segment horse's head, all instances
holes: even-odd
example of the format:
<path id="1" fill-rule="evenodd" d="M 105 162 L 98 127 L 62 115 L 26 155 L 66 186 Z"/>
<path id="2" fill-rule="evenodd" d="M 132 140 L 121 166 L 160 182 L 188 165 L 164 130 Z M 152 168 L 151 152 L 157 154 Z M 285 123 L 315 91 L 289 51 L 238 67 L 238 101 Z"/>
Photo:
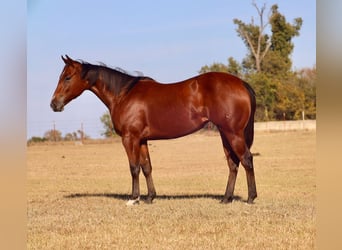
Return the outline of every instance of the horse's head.
<path id="1" fill-rule="evenodd" d="M 71 58 L 66 55 L 65 59 L 62 55 L 62 60 L 64 61 L 65 65 L 63 70 L 60 76 L 58 84 L 52 98 L 50 105 L 54 112 L 58 112 L 63 111 L 64 106 L 72 100 L 77 97 L 85 90 L 89 88 L 88 80 L 82 77 L 82 65 L 80 62 L 72 60 Z"/>

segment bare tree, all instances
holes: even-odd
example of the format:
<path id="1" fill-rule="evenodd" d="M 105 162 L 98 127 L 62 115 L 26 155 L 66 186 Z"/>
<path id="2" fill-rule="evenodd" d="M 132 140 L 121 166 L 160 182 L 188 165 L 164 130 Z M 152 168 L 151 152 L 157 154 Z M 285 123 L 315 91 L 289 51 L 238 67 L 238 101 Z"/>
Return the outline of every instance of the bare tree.
<path id="1" fill-rule="evenodd" d="M 237 31 L 239 36 L 242 38 L 252 54 L 255 60 L 255 65 L 257 72 L 261 72 L 261 63 L 271 46 L 271 42 L 268 36 L 264 34 L 265 30 L 269 23 L 268 19 L 265 23 L 264 18 L 264 12 L 266 8 L 266 3 L 260 9 L 253 0 L 253 5 L 256 9 L 258 13 L 260 24 L 255 26 L 253 18 L 251 24 L 246 24 L 242 22 L 242 21 L 238 19 L 233 19 L 234 23 L 238 26 Z"/>

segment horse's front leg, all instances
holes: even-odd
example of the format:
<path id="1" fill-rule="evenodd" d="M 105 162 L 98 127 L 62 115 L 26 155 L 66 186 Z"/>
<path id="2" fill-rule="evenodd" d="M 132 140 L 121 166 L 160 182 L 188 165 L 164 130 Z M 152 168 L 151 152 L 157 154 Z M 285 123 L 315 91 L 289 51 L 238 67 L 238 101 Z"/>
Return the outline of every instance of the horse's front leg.
<path id="1" fill-rule="evenodd" d="M 122 142 L 125 148 L 128 157 L 131 175 L 132 177 L 132 194 L 131 198 L 127 203 L 127 205 L 131 205 L 138 204 L 140 199 L 140 189 L 139 182 L 140 166 L 139 162 L 140 158 L 140 140 L 131 136 L 125 136 L 123 137 L 122 138 Z"/>

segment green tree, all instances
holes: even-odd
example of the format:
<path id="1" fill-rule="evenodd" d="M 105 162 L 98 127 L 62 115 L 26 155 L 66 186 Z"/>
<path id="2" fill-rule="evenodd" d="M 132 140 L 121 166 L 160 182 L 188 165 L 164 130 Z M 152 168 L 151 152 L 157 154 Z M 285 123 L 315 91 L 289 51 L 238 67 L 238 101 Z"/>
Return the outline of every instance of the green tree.
<path id="1" fill-rule="evenodd" d="M 292 40 L 294 37 L 299 36 L 299 32 L 301 28 L 303 22 L 302 18 L 295 18 L 293 24 L 288 23 L 285 17 L 278 10 L 278 5 L 274 4 L 271 8 L 272 14 L 270 17 L 269 22 L 271 26 L 272 35 L 271 38 L 271 46 L 268 61 L 267 59 L 268 64 L 264 64 L 265 69 L 263 70 L 267 70 L 273 74 L 278 74 L 280 73 L 285 74 L 291 71 L 292 64 L 291 55 L 293 51 L 294 47 Z"/>
<path id="2" fill-rule="evenodd" d="M 227 66 L 222 63 L 213 63 L 213 64 L 209 66 L 207 65 L 204 66 L 200 69 L 199 73 L 201 74 L 209 72 L 228 72 L 228 70 Z"/>
<path id="3" fill-rule="evenodd" d="M 241 76 L 242 72 L 242 67 L 233 57 L 229 57 L 228 60 L 228 64 L 226 65 L 222 63 L 214 63 L 211 65 L 210 66 L 206 65 L 202 67 L 199 71 L 200 75 L 201 74 L 209 72 L 221 72 L 230 73 L 237 76 Z"/>
<path id="4" fill-rule="evenodd" d="M 282 82 L 277 82 L 276 102 L 273 110 L 274 116 L 277 120 L 285 119 L 289 120 L 300 119 L 304 104 L 304 95 L 303 90 L 300 89 L 296 83 L 296 79 L 295 76 L 292 76 L 287 79 L 283 79 Z"/>
<path id="5" fill-rule="evenodd" d="M 265 16 L 266 8 L 266 3 L 259 8 L 253 0 L 252 4 L 255 8 L 258 15 L 257 22 L 252 18 L 250 23 L 246 23 L 236 18 L 233 21 L 236 26 L 237 35 L 242 39 L 247 49 L 247 53 L 240 65 L 237 61 L 230 57 L 227 65 L 220 63 L 215 63 L 211 65 L 202 67 L 200 73 L 212 71 L 229 72 L 242 78 L 251 84 L 256 93 L 257 108 L 255 117 L 257 121 L 277 119 L 284 119 L 284 113 L 286 119 L 300 119 L 304 110 L 306 117 L 311 119 L 315 117 L 316 109 L 315 78 L 316 70 L 294 72 L 291 70 L 292 64 L 291 57 L 294 47 L 292 40 L 294 37 L 298 36 L 303 22 L 302 18 L 295 18 L 292 24 L 287 22 L 285 16 L 280 13 L 276 4 L 271 7 L 266 18 Z M 265 32 L 269 30 L 269 35 Z"/>
<path id="6" fill-rule="evenodd" d="M 103 131 L 101 135 L 106 136 L 104 137 L 109 138 L 115 135 L 115 131 L 114 128 L 109 112 L 105 112 L 100 118 L 100 119 L 103 124 L 104 131 Z"/>
<path id="7" fill-rule="evenodd" d="M 266 121 L 274 119 L 274 114 L 273 110 L 275 105 L 276 99 L 277 86 L 275 82 L 264 73 L 262 72 L 255 72 L 257 73 L 247 75 L 246 78 L 247 82 L 249 82 L 253 88 L 256 94 L 256 101 L 257 107 L 255 115 L 255 121 Z"/>
<path id="8" fill-rule="evenodd" d="M 286 119 L 297 119 L 300 115 L 305 105 L 305 95 L 302 89 L 298 86 L 296 77 L 291 70 L 292 64 L 291 57 L 294 47 L 292 40 L 294 36 L 298 36 L 303 22 L 301 18 L 295 18 L 293 25 L 287 22 L 285 16 L 280 13 L 276 4 L 271 7 L 267 22 L 264 17 L 266 7 L 265 3 L 260 9 L 254 1 L 252 5 L 256 8 L 259 19 L 259 24 L 255 24 L 253 20 L 247 24 L 238 19 L 234 19 L 234 22 L 237 26 L 237 34 L 241 37 L 247 48 L 248 52 L 242 63 L 243 69 L 245 76 L 254 88 L 256 92 L 258 108 L 255 120 L 283 119 L 285 114 Z M 271 35 L 265 34 L 266 28 L 269 24 L 271 27 Z"/>
<path id="9" fill-rule="evenodd" d="M 36 136 L 32 136 L 27 142 L 28 146 L 29 145 L 33 143 L 37 143 L 44 142 L 48 139 Z"/>
<path id="10" fill-rule="evenodd" d="M 271 11 L 267 21 L 265 21 L 264 15 L 266 8 L 265 4 L 260 8 L 253 1 L 253 6 L 257 9 L 259 20 L 259 24 L 255 24 L 253 17 L 251 23 L 247 24 L 237 18 L 232 21 L 238 26 L 236 30 L 238 34 L 242 39 L 248 49 L 248 53 L 242 64 L 243 64 L 244 70 L 248 73 L 253 73 L 253 71 L 264 72 L 273 75 L 283 75 L 291 71 L 292 62 L 291 60 L 291 56 L 294 46 L 292 40 L 295 36 L 299 36 L 299 32 L 303 22 L 301 18 L 295 18 L 293 24 L 287 23 L 285 16 L 280 13 L 276 4 L 271 7 Z M 271 25 L 271 35 L 265 34 L 265 30 L 268 25 Z"/>
<path id="11" fill-rule="evenodd" d="M 229 57 L 228 60 L 227 72 L 237 76 L 240 77 L 242 76 L 242 67 L 233 57 Z"/>
<path id="12" fill-rule="evenodd" d="M 296 72 L 296 79 L 297 79 L 296 83 L 299 89 L 301 89 L 303 92 L 304 97 L 304 101 L 302 105 L 302 109 L 304 113 L 304 118 L 307 119 L 316 119 L 316 91 L 317 75 L 316 66 L 311 67 L 313 68 L 304 68 Z"/>

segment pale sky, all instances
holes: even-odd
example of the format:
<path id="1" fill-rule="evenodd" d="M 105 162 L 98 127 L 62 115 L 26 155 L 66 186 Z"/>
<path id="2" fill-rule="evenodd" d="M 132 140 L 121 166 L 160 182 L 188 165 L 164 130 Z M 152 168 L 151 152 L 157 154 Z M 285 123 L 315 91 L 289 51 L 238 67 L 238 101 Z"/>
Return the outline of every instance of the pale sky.
<path id="1" fill-rule="evenodd" d="M 106 1 L 64 0 L 52 1 L 28 0 L 27 5 L 27 137 L 41 136 L 55 124 L 57 129 L 64 134 L 76 131 L 83 125 L 85 132 L 93 138 L 99 138 L 103 128 L 99 118 L 106 112 L 106 107 L 90 92 L 84 92 L 81 96 L 69 103 L 61 113 L 54 113 L 49 106 L 51 98 L 64 64 L 59 56 L 67 54 L 72 58 L 85 60 L 95 64 L 101 62 L 113 67 L 120 67 L 129 71 L 139 71 L 161 82 L 173 82 L 182 80 L 196 75 L 202 66 L 216 62 L 226 63 L 228 57 L 232 56 L 239 61 L 246 56 L 246 47 L 235 31 L 236 27 L 233 23 L 234 17 L 249 23 L 253 15 L 257 23 L 257 13 L 250 1 L 217 0 L 211 1 L 206 0 L 188 1 L 181 0 L 163 1 L 152 0 L 148 1 Z M 293 40 L 295 47 L 292 58 L 294 68 L 311 67 L 316 64 L 316 1 L 309 0 L 295 1 L 278 0 L 280 1 L 256 1 L 259 6 L 266 2 L 268 9 L 274 4 L 278 4 L 280 13 L 284 14 L 288 22 L 292 23 L 294 18 L 299 17 L 303 18 L 303 25 L 300 31 L 300 36 Z"/>

